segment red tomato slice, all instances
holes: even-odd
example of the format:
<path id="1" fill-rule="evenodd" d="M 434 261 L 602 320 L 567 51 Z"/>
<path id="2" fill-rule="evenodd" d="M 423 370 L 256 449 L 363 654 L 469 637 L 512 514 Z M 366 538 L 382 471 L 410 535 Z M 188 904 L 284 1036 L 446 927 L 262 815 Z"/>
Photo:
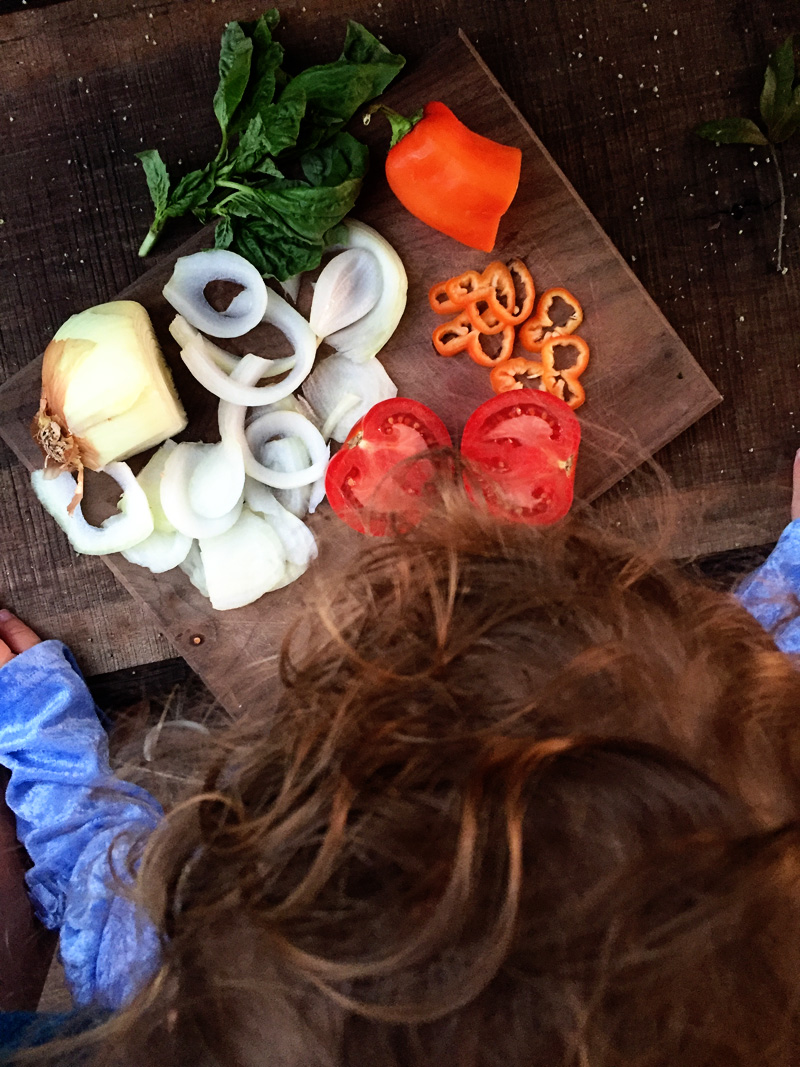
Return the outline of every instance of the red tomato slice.
<path id="1" fill-rule="evenodd" d="M 410 464 L 401 462 L 430 451 L 453 446 L 448 431 L 440 419 L 424 405 L 411 399 L 399 397 L 379 402 L 356 423 L 341 448 L 331 460 L 326 473 L 326 494 L 335 513 L 350 526 L 362 533 L 377 536 L 416 525 L 431 505 L 432 481 L 436 472 L 435 462 L 423 459 Z"/>
<path id="2" fill-rule="evenodd" d="M 565 402 L 545 392 L 529 389 L 499 394 L 476 409 L 467 421 L 462 438 L 461 451 L 472 467 L 465 472 L 465 486 L 471 498 L 482 497 L 492 513 L 511 520 L 541 525 L 557 521 L 567 513 L 572 503 L 576 461 L 580 438 L 580 425 L 574 413 Z"/>

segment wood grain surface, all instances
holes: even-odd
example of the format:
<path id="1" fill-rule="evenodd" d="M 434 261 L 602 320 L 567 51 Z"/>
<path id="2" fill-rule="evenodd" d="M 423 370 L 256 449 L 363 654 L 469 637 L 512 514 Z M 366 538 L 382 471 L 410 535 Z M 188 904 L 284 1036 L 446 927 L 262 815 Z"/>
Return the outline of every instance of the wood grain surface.
<path id="1" fill-rule="evenodd" d="M 754 116 L 766 55 L 794 26 L 794 4 L 684 2 L 649 3 L 598 0 L 568 9 L 553 0 L 522 2 L 367 3 L 332 0 L 324 5 L 283 3 L 281 38 L 298 66 L 335 56 L 346 16 L 357 18 L 410 59 L 410 71 L 434 43 L 462 25 L 586 202 L 725 397 L 725 402 L 658 455 L 695 515 L 694 548 L 701 552 L 773 540 L 784 522 L 795 433 L 795 380 L 800 336 L 797 174 L 800 152 L 792 141 L 781 149 L 789 196 L 785 277 L 770 270 L 777 228 L 776 184 L 766 152 L 701 143 L 689 132 L 698 121 L 732 113 Z M 7 123 L 0 167 L 0 255 L 7 270 L 0 298 L 0 370 L 10 376 L 41 351 L 58 324 L 77 308 L 103 300 L 132 282 L 143 268 L 134 253 L 149 220 L 147 194 L 134 151 L 159 146 L 176 173 L 209 157 L 217 135 L 211 107 L 219 31 L 227 18 L 249 17 L 260 8 L 232 1 L 135 3 L 68 1 L 0 16 L 0 53 L 3 75 L 0 121 Z M 4 506 L 0 542 L 2 599 L 46 633 L 70 637 L 90 672 L 164 657 L 169 647 L 97 560 L 76 560 L 28 495 L 26 474 L 6 452 L 0 458 Z M 163 257 L 185 237 L 191 227 L 174 230 L 159 256 Z"/>

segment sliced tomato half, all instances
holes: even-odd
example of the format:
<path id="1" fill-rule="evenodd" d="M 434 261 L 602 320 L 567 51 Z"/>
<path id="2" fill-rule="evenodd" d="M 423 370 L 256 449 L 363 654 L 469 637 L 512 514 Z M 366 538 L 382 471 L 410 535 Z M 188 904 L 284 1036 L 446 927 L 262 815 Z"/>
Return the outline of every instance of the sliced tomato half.
<path id="1" fill-rule="evenodd" d="M 373 536 L 380 536 L 395 530 L 401 531 L 416 525 L 432 504 L 437 464 L 433 457 L 425 458 L 426 453 L 452 446 L 451 438 L 442 421 L 426 406 L 412 399 L 398 397 L 379 402 L 356 423 L 341 448 L 331 460 L 326 473 L 326 493 L 332 508 L 341 519 L 358 531 Z"/>
<path id="2" fill-rule="evenodd" d="M 580 439 L 580 425 L 574 413 L 563 400 L 535 389 L 500 393 L 476 409 L 465 424 L 460 451 L 468 462 L 464 477 L 467 492 L 473 500 L 483 499 L 491 512 L 511 520 L 539 525 L 555 522 L 568 512 L 572 502 L 576 462 Z"/>

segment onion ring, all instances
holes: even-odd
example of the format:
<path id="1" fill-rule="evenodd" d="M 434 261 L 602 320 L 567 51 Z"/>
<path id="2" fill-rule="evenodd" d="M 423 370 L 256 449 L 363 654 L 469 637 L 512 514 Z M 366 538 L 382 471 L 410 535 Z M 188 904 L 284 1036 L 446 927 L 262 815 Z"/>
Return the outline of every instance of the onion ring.
<path id="1" fill-rule="evenodd" d="M 213 249 L 178 258 L 169 280 L 163 288 L 163 295 L 176 311 L 192 325 L 215 337 L 227 338 L 242 336 L 261 322 L 268 305 L 267 288 L 258 270 L 244 257 L 225 249 Z M 207 300 L 204 291 L 208 284 L 218 280 L 232 282 L 242 286 L 244 290 L 235 296 L 225 311 L 217 311 Z"/>

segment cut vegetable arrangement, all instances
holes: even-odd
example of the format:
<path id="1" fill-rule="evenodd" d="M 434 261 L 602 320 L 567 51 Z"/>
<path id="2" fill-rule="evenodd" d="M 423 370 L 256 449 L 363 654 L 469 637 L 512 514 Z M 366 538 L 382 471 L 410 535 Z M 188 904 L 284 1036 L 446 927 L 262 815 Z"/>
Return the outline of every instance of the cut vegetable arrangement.
<path id="1" fill-rule="evenodd" d="M 163 294 L 179 313 L 169 327 L 187 368 L 219 401 L 219 442 L 165 440 L 136 478 L 125 462 L 102 465 L 124 490 L 116 513 L 97 528 L 87 523 L 77 500 L 78 484 L 70 472 L 88 464 L 86 442 L 69 443 L 84 450 L 74 459 L 65 453 L 59 477 L 52 477 L 53 451 L 47 453 L 47 469 L 33 474 L 34 491 L 80 553 L 123 553 L 128 561 L 159 574 L 179 566 L 218 611 L 240 607 L 299 578 L 316 555 L 315 537 L 301 519 L 322 501 L 330 454 L 328 440 L 336 434 L 343 440 L 376 403 L 396 395 L 397 389 L 375 356 L 401 317 L 406 301 L 407 277 L 395 250 L 369 226 L 349 221 L 342 226 L 315 289 L 312 305 L 313 325 L 263 281 L 251 264 L 228 250 L 196 253 L 178 260 Z M 187 424 L 143 308 L 124 303 L 92 309 L 70 320 L 57 334 L 44 365 L 49 375 L 48 414 L 57 406 L 52 399 L 80 397 L 83 409 L 62 405 L 72 419 L 63 426 L 109 424 L 123 415 L 115 449 L 130 455 L 164 439 L 155 417 L 136 428 L 140 397 L 160 418 L 162 392 L 173 400 L 173 433 Z M 274 360 L 251 352 L 239 358 L 206 337 L 229 338 L 247 332 L 263 321 L 283 332 L 294 354 Z M 238 284 L 242 289 L 224 311 L 217 311 L 204 296 L 207 284 L 222 280 Z M 316 361 L 321 339 L 333 342 L 334 354 Z M 113 367 L 121 368 L 118 382 L 109 387 Z M 129 334 L 140 340 L 139 347 L 123 343 Z M 60 375 L 52 377 L 54 355 Z M 307 398 L 294 392 L 307 387 Z"/>
<path id="2" fill-rule="evenodd" d="M 530 272 L 522 260 L 513 258 L 507 266 L 498 260 L 490 263 L 482 273 L 471 269 L 432 286 L 428 293 L 429 304 L 436 314 L 455 316 L 434 328 L 431 339 L 438 355 L 449 357 L 465 352 L 479 365 L 491 368 L 490 385 L 498 393 L 530 387 L 546 391 L 564 401 L 574 410 L 585 402 L 585 389 L 578 380 L 588 366 L 590 353 L 588 343 L 573 333 L 583 321 L 583 309 L 572 294 L 563 288 L 550 288 L 540 295 L 534 313 L 535 287 Z M 516 339 L 528 351 L 538 354 L 539 360 L 512 358 Z"/>
<path id="3" fill-rule="evenodd" d="M 334 62 L 310 67 L 291 78 L 282 68 L 284 49 L 273 37 L 280 16 L 274 7 L 254 22 L 228 22 L 222 36 L 219 63 L 219 83 L 212 104 L 222 134 L 217 156 L 203 167 L 186 174 L 174 187 L 158 150 L 139 152 L 154 207 L 154 219 L 139 251 L 143 257 L 151 250 L 169 219 L 192 213 L 203 223 L 218 219 L 215 246 L 236 252 L 254 265 L 258 274 L 284 280 L 318 267 L 326 247 L 336 240 L 338 226 L 355 205 L 368 164 L 368 148 L 343 129 L 362 105 L 382 93 L 405 65 L 404 57 L 393 54 L 358 22 L 349 21 L 341 55 Z"/>

